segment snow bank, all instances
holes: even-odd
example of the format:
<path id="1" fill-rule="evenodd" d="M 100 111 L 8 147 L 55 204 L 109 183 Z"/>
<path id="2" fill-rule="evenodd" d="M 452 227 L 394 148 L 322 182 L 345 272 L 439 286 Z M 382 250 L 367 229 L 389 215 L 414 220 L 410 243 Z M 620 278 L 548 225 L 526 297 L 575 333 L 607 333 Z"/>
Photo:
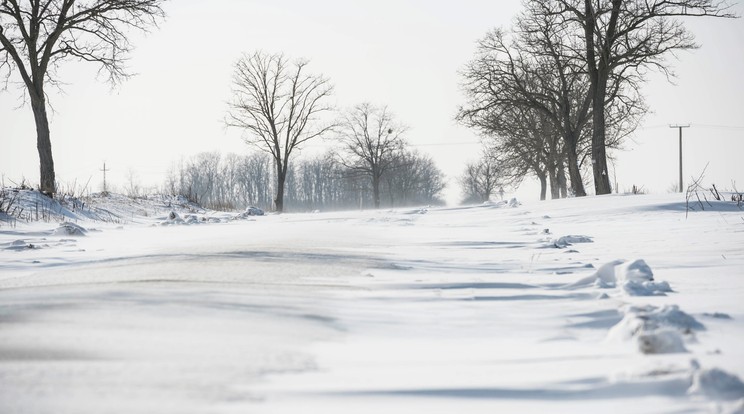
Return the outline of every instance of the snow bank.
<path id="1" fill-rule="evenodd" d="M 685 342 L 695 342 L 694 332 L 704 330 L 704 325 L 688 314 L 680 310 L 678 306 L 674 305 L 659 307 L 649 305 L 639 307 L 633 305 L 622 310 L 625 315 L 621 321 L 610 329 L 608 333 L 608 339 L 618 341 L 635 341 L 639 351 L 645 354 L 656 354 L 686 352 Z"/>
<path id="2" fill-rule="evenodd" d="M 621 293 L 630 296 L 663 296 L 670 292 L 674 292 L 668 282 L 662 281 L 654 281 L 653 272 L 648 264 L 642 259 L 638 259 L 630 261 L 620 259 L 603 264 L 594 274 L 564 287 L 569 288 L 580 288 L 593 286 L 598 288 L 605 289 L 620 288 Z"/>
<path id="3" fill-rule="evenodd" d="M 264 211 L 256 207 L 248 207 L 245 212 L 237 213 L 220 213 L 212 212 L 205 214 L 184 214 L 182 217 L 178 212 L 174 211 L 169 212 L 167 216 L 161 217 L 159 219 L 159 224 L 163 226 L 174 225 L 188 225 L 212 223 L 222 223 L 234 220 L 243 220 L 252 217 L 265 215 Z"/>
<path id="4" fill-rule="evenodd" d="M 88 231 L 84 228 L 76 224 L 68 222 L 63 222 L 53 231 L 53 235 L 60 236 L 85 236 Z"/>
<path id="5" fill-rule="evenodd" d="M 154 217 L 174 211 L 184 214 L 208 214 L 207 210 L 181 196 L 163 195 L 149 195 L 145 197 L 130 197 L 120 194 L 110 193 L 106 194 L 96 193 L 89 196 L 80 197 L 61 194 L 55 198 L 51 198 L 32 189 L 22 189 L 0 188 L 0 204 L 4 204 L 9 214 L 4 215 L 0 220 L 13 222 L 18 221 L 22 222 L 87 221 L 97 221 L 113 223 L 135 222 L 143 222 L 152 223 Z"/>

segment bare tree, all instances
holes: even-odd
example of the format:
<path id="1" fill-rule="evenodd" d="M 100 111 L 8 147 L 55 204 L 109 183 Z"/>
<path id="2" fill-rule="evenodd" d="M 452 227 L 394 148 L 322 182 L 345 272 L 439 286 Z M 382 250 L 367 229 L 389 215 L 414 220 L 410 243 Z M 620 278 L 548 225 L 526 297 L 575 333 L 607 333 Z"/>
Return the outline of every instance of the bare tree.
<path id="1" fill-rule="evenodd" d="M 479 160 L 467 164 L 464 173 L 460 178 L 460 182 L 463 193 L 463 203 L 468 203 L 485 202 L 489 200 L 492 194 L 501 188 L 506 185 L 503 179 L 504 169 L 502 169 L 497 158 L 485 151 Z"/>
<path id="2" fill-rule="evenodd" d="M 29 98 L 35 121 L 37 133 L 37 145 L 40 161 L 40 190 L 48 194 L 55 194 L 55 173 L 52 153 L 45 86 L 59 84 L 56 71 L 65 60 L 74 60 L 92 62 L 100 65 L 100 71 L 108 74 L 110 83 L 114 84 L 128 76 L 124 63 L 131 48 L 126 31 L 130 28 L 145 30 L 164 15 L 161 5 L 165 0 L 1 0 L 0 5 L 0 76 L 5 76 L 6 86 L 12 72 L 18 72 Z"/>
<path id="3" fill-rule="evenodd" d="M 312 139 L 320 137 L 333 129 L 333 124 L 320 125 L 322 114 L 333 109 L 325 102 L 332 92 L 329 80 L 323 76 L 306 73 L 308 63 L 305 59 L 291 62 L 282 54 L 267 54 L 260 51 L 245 55 L 237 62 L 233 79 L 233 90 L 226 122 L 228 126 L 240 128 L 245 131 L 244 140 L 249 144 L 272 155 L 275 165 L 277 182 L 275 204 L 276 211 L 282 212 L 284 208 L 284 192 L 291 156 L 303 144 Z"/>
<path id="4" fill-rule="evenodd" d="M 543 183 L 545 172 L 541 172 L 544 164 L 551 182 L 551 193 L 554 197 L 561 194 L 561 187 L 565 187 L 564 168 L 567 168 L 573 194 L 577 196 L 587 195 L 581 170 L 588 161 L 596 161 L 591 143 L 591 130 L 595 116 L 586 59 L 583 54 L 583 41 L 574 24 L 567 22 L 561 3 L 544 0 L 527 0 L 522 14 L 510 34 L 496 29 L 478 43 L 478 52 L 475 59 L 470 62 L 463 73 L 468 104 L 459 110 L 458 119 L 466 125 L 479 129 L 485 136 L 497 136 L 503 140 L 498 147 L 513 154 L 517 148 L 524 157 L 524 161 Z M 646 106 L 630 79 L 614 77 L 610 80 L 601 111 L 605 133 L 604 148 L 618 148 L 624 138 L 633 132 L 646 111 Z M 535 152 L 543 148 L 542 155 L 524 150 L 531 146 Z M 535 140 L 528 144 L 523 140 Z M 558 136 L 563 142 L 555 141 Z"/>
<path id="5" fill-rule="evenodd" d="M 396 121 L 394 116 L 385 106 L 377 107 L 367 103 L 363 103 L 354 107 L 346 113 L 340 123 L 340 139 L 343 144 L 343 153 L 344 164 L 352 170 L 369 177 L 372 184 L 374 208 L 380 208 L 380 185 L 382 176 L 395 165 L 396 153 L 402 149 L 404 145 L 403 135 L 407 128 Z"/>
<path id="6" fill-rule="evenodd" d="M 725 0 L 683 0 L 677 1 L 655 0 L 565 0 L 535 0 L 536 3 L 561 5 L 552 13 L 562 17 L 566 25 L 577 24 L 583 44 L 582 55 L 586 63 L 592 102 L 592 163 L 596 194 L 610 194 L 611 189 L 606 156 L 607 135 L 606 108 L 616 97 L 623 96 L 616 91 L 622 87 L 637 91 L 645 78 L 645 72 L 650 69 L 656 69 L 668 76 L 674 76 L 665 59 L 677 51 L 697 48 L 693 36 L 677 17 L 691 16 L 736 17 L 727 11 L 732 7 Z"/>
<path id="7" fill-rule="evenodd" d="M 573 193 L 578 196 L 586 195 L 581 174 L 580 140 L 582 132 L 590 118 L 590 105 L 586 95 L 585 78 L 575 60 L 563 53 L 563 48 L 571 47 L 566 34 L 553 21 L 543 21 L 527 11 L 512 36 L 499 29 L 491 31 L 479 42 L 476 56 L 463 70 L 464 90 L 469 103 L 459 109 L 457 119 L 465 125 L 477 129 L 486 136 L 508 138 L 498 145 L 501 149 L 519 152 L 527 167 L 523 172 L 535 171 L 541 182 L 545 179 L 542 167 L 537 168 L 536 161 L 544 164 L 546 160 L 540 160 L 541 152 L 553 156 L 566 156 Z M 547 145 L 556 145 L 552 138 L 557 135 L 564 143 L 565 151 L 552 151 Z M 540 130 L 553 129 L 550 136 L 543 135 Z M 552 164 L 559 165 L 559 160 L 550 160 Z M 553 128 L 546 128 L 545 122 L 550 123 Z M 533 142 L 523 141 L 535 138 Z"/>
<path id="8" fill-rule="evenodd" d="M 444 175 L 434 162 L 432 158 L 417 151 L 411 151 L 403 149 L 395 154 L 392 168 L 388 169 L 383 176 L 390 207 L 412 205 L 435 205 L 444 204 L 440 196 L 446 185 Z"/>

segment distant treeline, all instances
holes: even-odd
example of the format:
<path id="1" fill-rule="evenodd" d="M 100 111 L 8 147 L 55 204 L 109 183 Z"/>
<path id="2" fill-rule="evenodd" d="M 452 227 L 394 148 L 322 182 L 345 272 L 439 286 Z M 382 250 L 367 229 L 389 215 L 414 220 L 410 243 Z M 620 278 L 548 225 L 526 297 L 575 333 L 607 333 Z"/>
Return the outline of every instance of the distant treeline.
<path id="1" fill-rule="evenodd" d="M 270 155 L 258 152 L 247 155 L 229 154 L 225 156 L 215 152 L 206 152 L 182 161 L 171 167 L 163 189 L 173 195 L 182 195 L 205 207 L 220 210 L 243 209 L 249 206 L 254 206 L 269 210 L 273 209 L 276 180 L 276 168 Z M 299 160 L 291 165 L 287 174 L 284 202 L 286 211 L 302 211 L 374 208 L 374 196 L 369 177 L 360 173 L 352 166 L 344 165 L 332 152 L 312 158 Z M 382 207 L 395 207 L 443 204 L 442 192 L 445 187 L 444 175 L 436 166 L 431 158 L 414 151 L 402 151 L 396 155 L 394 165 L 385 172 L 380 183 L 380 201 Z"/>

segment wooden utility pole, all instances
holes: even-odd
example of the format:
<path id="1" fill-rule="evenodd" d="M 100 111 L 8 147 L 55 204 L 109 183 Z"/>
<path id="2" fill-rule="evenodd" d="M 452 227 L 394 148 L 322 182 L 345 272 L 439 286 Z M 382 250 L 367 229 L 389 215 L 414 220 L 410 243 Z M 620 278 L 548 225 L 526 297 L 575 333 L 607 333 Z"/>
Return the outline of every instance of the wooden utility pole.
<path id="1" fill-rule="evenodd" d="M 103 195 L 108 195 L 106 179 L 106 172 L 110 170 L 106 168 L 106 164 L 104 161 L 103 166 L 103 167 L 100 171 L 104 172 L 103 173 Z"/>
<path id="2" fill-rule="evenodd" d="M 691 126 L 688 124 L 686 125 L 670 125 L 670 128 L 679 128 L 679 192 L 682 193 L 683 191 L 683 170 L 682 147 L 682 128 L 688 128 Z"/>

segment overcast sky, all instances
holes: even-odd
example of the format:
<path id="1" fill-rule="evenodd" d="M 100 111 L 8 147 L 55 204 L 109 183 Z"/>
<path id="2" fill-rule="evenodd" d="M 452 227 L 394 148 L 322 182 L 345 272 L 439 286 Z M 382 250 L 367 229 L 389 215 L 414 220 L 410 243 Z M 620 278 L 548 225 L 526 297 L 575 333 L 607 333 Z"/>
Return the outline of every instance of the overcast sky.
<path id="1" fill-rule="evenodd" d="M 458 72 L 473 55 L 475 42 L 493 27 L 508 27 L 520 8 L 520 1 L 466 0 L 458 1 L 392 0 L 362 1 L 334 0 L 212 0 L 179 0 L 166 3 L 167 20 L 150 34 L 132 36 L 136 48 L 129 63 L 130 70 L 139 74 L 113 90 L 102 81 L 96 81 L 96 67 L 71 62 L 60 70 L 64 93 L 49 90 L 54 112 L 51 123 L 52 144 L 58 181 L 64 186 L 83 185 L 90 179 L 90 188 L 100 190 L 102 164 L 106 162 L 111 182 L 122 187 L 132 170 L 144 186 L 160 186 L 171 163 L 204 151 L 245 153 L 254 150 L 242 143 L 240 131 L 224 129 L 223 122 L 234 63 L 242 53 L 260 49 L 309 59 L 311 71 L 329 76 L 335 86 L 334 103 L 342 108 L 363 102 L 385 104 L 410 128 L 406 139 L 421 151 L 430 154 L 449 178 L 448 200 L 455 201 L 459 194 L 456 179 L 466 162 L 479 156 L 478 136 L 453 122 L 457 106 L 463 102 L 460 92 Z M 636 184 L 652 192 L 664 192 L 678 180 L 678 134 L 669 124 L 692 124 L 684 133 L 684 176 L 698 175 L 709 162 L 705 181 L 730 189 L 733 179 L 744 190 L 744 20 L 692 19 L 686 22 L 703 48 L 669 61 L 677 74 L 674 86 L 658 75 L 652 75 L 643 90 L 652 111 L 625 150 L 617 153 L 613 179 L 622 191 Z M 7 185 L 24 177 L 31 183 L 38 184 L 38 159 L 33 118 L 29 106 L 22 107 L 21 89 L 11 85 L 8 91 L 0 92 L 0 171 Z M 519 193 L 521 197 L 538 198 L 534 183 Z M 306 149 L 303 155 L 322 150 L 318 144 Z M 744 7 L 737 3 L 734 11 L 742 16 Z"/>

